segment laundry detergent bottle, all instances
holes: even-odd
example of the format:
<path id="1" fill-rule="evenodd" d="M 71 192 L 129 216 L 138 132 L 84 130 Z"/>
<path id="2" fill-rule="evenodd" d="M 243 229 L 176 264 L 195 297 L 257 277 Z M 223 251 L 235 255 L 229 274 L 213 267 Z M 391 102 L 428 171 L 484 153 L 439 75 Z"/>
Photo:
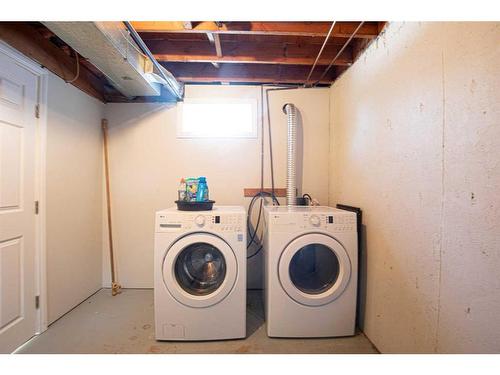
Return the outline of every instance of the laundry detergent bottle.
<path id="1" fill-rule="evenodd" d="M 199 177 L 198 182 L 198 188 L 196 197 L 196 201 L 200 202 L 203 201 L 208 201 L 209 197 L 208 190 L 208 186 L 205 177 Z"/>

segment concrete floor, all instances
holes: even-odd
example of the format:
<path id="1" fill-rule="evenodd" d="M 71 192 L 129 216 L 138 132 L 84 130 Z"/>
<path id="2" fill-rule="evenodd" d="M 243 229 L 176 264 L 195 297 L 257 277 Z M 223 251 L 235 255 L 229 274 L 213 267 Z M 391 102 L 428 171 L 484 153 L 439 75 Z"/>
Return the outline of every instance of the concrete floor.
<path id="1" fill-rule="evenodd" d="M 291 353 L 377 353 L 376 349 L 361 332 L 352 337 L 323 339 L 282 339 L 270 338 L 266 335 L 261 291 L 249 291 L 247 301 L 247 339 L 206 342 L 159 342 L 154 339 L 154 324 L 153 291 L 145 289 L 125 289 L 118 297 L 112 297 L 109 289 L 102 289 L 54 323 L 42 334 L 33 338 L 16 353 Z"/>

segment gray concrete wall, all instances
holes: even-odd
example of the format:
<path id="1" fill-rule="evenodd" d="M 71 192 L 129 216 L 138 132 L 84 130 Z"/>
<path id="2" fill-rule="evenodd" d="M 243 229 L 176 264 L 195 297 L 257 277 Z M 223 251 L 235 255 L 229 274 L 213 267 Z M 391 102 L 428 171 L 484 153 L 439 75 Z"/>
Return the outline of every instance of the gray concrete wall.
<path id="1" fill-rule="evenodd" d="M 361 288 L 366 297 L 361 310 L 364 331 L 381 352 L 500 352 L 500 197 L 500 115 L 499 111 L 500 95 L 500 23 L 391 23 L 385 32 L 331 88 L 330 205 L 341 203 L 359 206 L 363 209 L 366 228 L 366 273 Z"/>

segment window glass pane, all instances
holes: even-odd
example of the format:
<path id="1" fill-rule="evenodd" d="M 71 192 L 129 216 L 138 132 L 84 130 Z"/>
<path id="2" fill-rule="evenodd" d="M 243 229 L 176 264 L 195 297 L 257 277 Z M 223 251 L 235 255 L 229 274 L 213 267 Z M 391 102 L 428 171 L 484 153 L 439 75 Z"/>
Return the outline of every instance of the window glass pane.
<path id="1" fill-rule="evenodd" d="M 180 108 L 182 112 L 181 121 L 181 125 L 178 135 L 182 137 L 256 137 L 256 102 L 251 100 L 231 100 L 193 100 L 184 102 Z"/>
<path id="2" fill-rule="evenodd" d="M 334 285 L 339 275 L 339 262 L 335 253 L 327 246 L 320 244 L 310 244 L 303 247 L 294 254 L 290 263 L 289 272 L 292 283 L 300 290 L 305 293 L 312 294 L 319 294 L 324 292 Z"/>
<path id="3" fill-rule="evenodd" d="M 217 290 L 224 280 L 226 272 L 226 265 L 225 260 L 222 254 L 218 249 L 211 245 L 206 243 L 196 243 L 190 245 L 183 249 L 177 258 L 175 265 L 175 277 L 180 286 L 188 293 L 199 296 L 209 294 Z"/>

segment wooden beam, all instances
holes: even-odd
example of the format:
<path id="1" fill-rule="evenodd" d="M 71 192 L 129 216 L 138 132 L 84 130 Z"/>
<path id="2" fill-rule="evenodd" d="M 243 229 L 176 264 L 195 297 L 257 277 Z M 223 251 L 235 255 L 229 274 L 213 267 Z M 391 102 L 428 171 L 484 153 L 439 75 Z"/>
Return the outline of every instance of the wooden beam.
<path id="1" fill-rule="evenodd" d="M 75 58 L 67 54 L 38 32 L 30 25 L 20 22 L 0 22 L 0 38 L 8 44 L 19 51 L 37 62 L 64 80 L 70 80 L 75 77 L 77 67 Z M 105 103 L 105 82 L 92 73 L 84 64 L 80 64 L 80 71 L 78 79 L 71 84 L 79 89 Z"/>
<path id="2" fill-rule="evenodd" d="M 371 40 L 367 39 L 357 39 L 359 40 L 355 40 L 351 41 L 352 45 L 352 50 L 353 60 L 357 60 L 358 58 L 368 46 L 371 42 Z"/>
<path id="3" fill-rule="evenodd" d="M 258 193 L 263 192 L 270 194 L 272 193 L 272 188 L 263 188 L 265 189 L 257 188 L 244 188 L 244 197 L 253 197 L 258 194 Z M 286 197 L 287 188 L 274 188 L 274 193 L 276 197 Z"/>
<path id="4" fill-rule="evenodd" d="M 161 64 L 167 68 L 179 80 L 183 82 L 200 83 L 220 82 L 225 83 L 273 83 L 277 84 L 282 83 L 295 83 L 299 84 L 304 83 L 310 70 L 310 66 L 292 65 L 262 64 L 220 64 L 219 70 L 208 63 L 181 63 L 165 62 Z M 332 82 L 334 78 L 334 71 L 333 70 L 325 76 L 320 83 L 324 84 L 328 84 Z M 316 69 L 312 76 L 311 80 L 318 80 L 324 69 Z"/>
<path id="5" fill-rule="evenodd" d="M 213 62 L 236 63 L 302 65 L 312 65 L 320 49 L 320 45 L 285 45 L 278 43 L 243 43 L 225 42 L 224 47 L 223 56 L 218 56 L 214 51 L 213 45 L 206 41 L 195 41 L 189 42 L 173 40 L 147 40 L 147 45 L 158 61 L 173 62 Z M 339 46 L 332 46 L 328 45 L 323 52 L 318 63 L 320 65 L 328 65 L 340 48 Z M 351 49 L 347 48 L 336 61 L 334 65 L 349 65 L 353 62 Z"/>
<path id="6" fill-rule="evenodd" d="M 131 21 L 133 27 L 139 32 L 159 32 L 182 33 L 206 33 L 243 34 L 291 35 L 308 36 L 326 36 L 331 25 L 331 22 L 256 22 L 252 21 L 246 22 L 223 22 L 220 28 L 213 21 L 193 22 L 193 28 L 188 30 L 183 27 L 182 22 L 160 21 Z M 332 33 L 332 37 L 349 37 L 360 23 L 358 22 L 337 22 Z M 378 22 L 366 22 L 354 37 L 359 38 L 375 38 L 379 32 L 379 27 Z"/>
<path id="7" fill-rule="evenodd" d="M 262 44 L 271 43 L 286 45 L 290 44 L 303 46 L 304 45 L 316 45 L 320 46 L 324 43 L 325 36 L 308 36 L 286 35 L 252 34 L 230 34 L 218 33 L 221 43 L 255 43 Z M 142 39 L 147 43 L 150 41 L 160 41 L 164 40 L 184 42 L 201 41 L 206 41 L 209 33 L 197 33 L 193 32 L 189 33 L 152 32 L 151 32 L 144 32 L 139 33 Z M 328 41 L 327 45 L 333 45 L 342 46 L 348 38 L 342 37 L 330 37 Z"/>

